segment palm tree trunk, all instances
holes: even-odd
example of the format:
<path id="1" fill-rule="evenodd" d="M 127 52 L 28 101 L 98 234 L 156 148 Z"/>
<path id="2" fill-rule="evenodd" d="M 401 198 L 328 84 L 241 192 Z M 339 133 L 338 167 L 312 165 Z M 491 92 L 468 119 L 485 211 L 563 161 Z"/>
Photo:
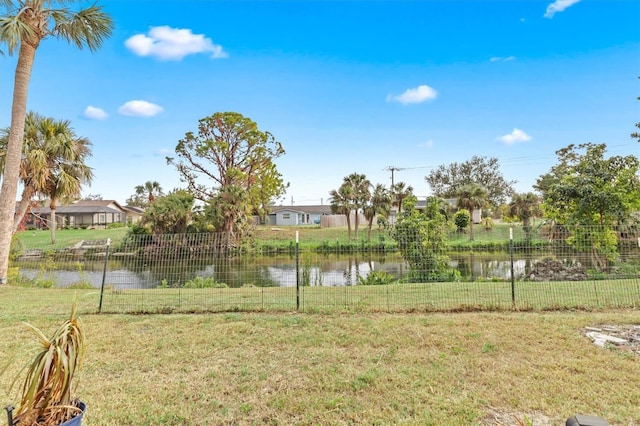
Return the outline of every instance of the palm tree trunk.
<path id="1" fill-rule="evenodd" d="M 15 72 L 10 131 L 5 161 L 5 166 L 0 193 L 0 284 L 6 283 L 9 263 L 9 257 L 15 211 L 16 200 L 24 137 L 24 131 L 27 105 L 28 89 L 37 45 L 22 42 L 20 48 Z"/>
<path id="2" fill-rule="evenodd" d="M 51 243 L 53 246 L 56 242 L 56 231 L 57 227 L 56 208 L 56 199 L 52 197 L 50 205 L 51 219 L 50 229 L 51 233 Z"/>
<path id="3" fill-rule="evenodd" d="M 355 228 L 354 232 L 355 236 L 354 240 L 358 240 L 358 236 L 359 218 L 359 211 L 357 207 L 355 210 Z"/>
<path id="4" fill-rule="evenodd" d="M 23 190 L 21 198 L 16 209 L 17 211 L 14 219 L 13 228 L 13 233 L 17 232 L 18 228 L 24 217 L 28 208 L 29 208 L 32 198 L 35 192 L 32 187 L 26 185 Z"/>

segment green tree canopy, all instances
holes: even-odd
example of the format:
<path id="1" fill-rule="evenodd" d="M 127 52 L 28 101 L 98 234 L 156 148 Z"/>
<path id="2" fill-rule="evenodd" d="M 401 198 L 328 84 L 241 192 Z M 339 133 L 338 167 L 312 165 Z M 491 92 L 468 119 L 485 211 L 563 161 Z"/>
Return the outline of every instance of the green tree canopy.
<path id="1" fill-rule="evenodd" d="M 154 202 L 157 197 L 164 195 L 163 190 L 160 184 L 156 181 L 147 181 L 142 185 L 137 185 L 134 189 L 134 194 L 129 197 L 126 201 L 127 205 L 144 208 L 150 206 Z"/>
<path id="2" fill-rule="evenodd" d="M 187 132 L 184 138 L 179 141 L 175 148 L 176 158 L 167 157 L 167 163 L 175 166 L 189 190 L 195 198 L 206 203 L 215 203 L 220 212 L 222 221 L 218 225 L 218 230 L 230 233 L 235 237 L 242 238 L 245 230 L 243 224 L 249 223 L 246 216 L 252 211 L 263 211 L 265 205 L 282 196 L 286 190 L 286 186 L 273 161 L 285 153 L 281 143 L 277 141 L 271 133 L 260 130 L 255 122 L 236 112 L 218 112 L 213 115 L 199 120 L 197 133 Z"/>
<path id="3" fill-rule="evenodd" d="M 386 218 L 389 214 L 391 208 L 392 200 L 391 194 L 383 184 L 376 184 L 371 195 L 369 202 L 364 206 L 363 211 L 364 215 L 368 222 L 368 240 L 371 240 L 371 231 L 374 219 L 379 215 Z"/>
<path id="4" fill-rule="evenodd" d="M 639 162 L 637 157 L 632 155 L 605 158 L 606 144 L 585 143 L 576 146 L 572 144 L 556 152 L 559 161 L 549 172 L 541 176 L 537 181 L 535 187 L 542 195 L 545 214 L 559 223 L 604 225 L 608 226 L 627 219 L 629 215 L 640 207 L 640 179 L 638 178 Z"/>
<path id="5" fill-rule="evenodd" d="M 364 211 L 365 206 L 367 206 L 371 198 L 371 183 L 364 174 L 353 173 L 343 178 L 342 183 L 338 190 L 334 190 L 330 191 L 330 203 L 332 212 L 339 214 L 345 214 L 347 219 L 349 238 L 351 233 L 350 220 L 351 212 L 355 212 L 355 223 L 354 227 L 355 239 L 358 239 L 359 213 Z"/>
<path id="6" fill-rule="evenodd" d="M 470 240 L 474 240 L 473 227 L 473 211 L 481 208 L 486 205 L 488 197 L 488 191 L 483 187 L 476 184 L 469 184 L 459 187 L 455 194 L 457 201 L 457 207 L 465 209 L 471 214 L 469 223 L 470 231 Z"/>
<path id="7" fill-rule="evenodd" d="M 409 196 L 405 201 L 403 210 L 399 215 L 396 225 L 393 230 L 392 235 L 404 260 L 408 263 L 410 270 L 407 279 L 412 282 L 447 281 L 456 280 L 459 275 L 449 264 L 446 254 L 447 238 L 449 230 L 449 225 L 445 217 L 440 211 L 436 198 L 432 197 L 428 198 L 425 210 L 421 212 L 414 207 L 417 201 L 414 196 Z"/>
<path id="8" fill-rule="evenodd" d="M 460 188 L 466 185 L 475 184 L 485 188 L 488 194 L 487 199 L 491 205 L 496 206 L 503 204 L 514 191 L 513 186 L 517 181 L 507 181 L 500 171 L 499 162 L 497 158 L 490 158 L 477 156 L 473 156 L 470 160 L 460 163 L 455 162 L 448 165 L 441 165 L 437 168 L 431 171 L 425 179 L 430 186 L 434 195 L 444 198 L 458 198 L 456 194 Z"/>
<path id="9" fill-rule="evenodd" d="M 529 192 L 525 193 L 518 193 L 514 194 L 509 205 L 509 211 L 510 215 L 518 219 L 522 222 L 524 233 L 527 240 L 531 239 L 531 220 L 536 217 L 540 217 L 542 215 L 541 202 L 540 198 L 534 192 Z"/>
<path id="10" fill-rule="evenodd" d="M 638 177 L 639 163 L 638 158 L 632 155 L 605 158 L 606 144 L 587 143 L 579 145 L 572 145 L 557 151 L 559 163 L 538 179 L 536 187 L 543 195 L 543 206 L 546 216 L 561 225 L 572 229 L 572 234 L 566 241 L 581 252 L 590 254 L 593 269 L 604 270 L 617 258 L 617 237 L 614 227 L 628 220 L 631 214 L 640 208 L 640 181 Z"/>
<path id="11" fill-rule="evenodd" d="M 352 189 L 348 183 L 343 182 L 337 190 L 331 190 L 329 193 L 330 197 L 329 200 L 331 212 L 334 214 L 341 214 L 346 216 L 346 219 L 348 231 L 348 239 L 351 240 L 351 222 L 350 218 L 352 209 L 351 201 L 350 203 Z"/>
<path id="12" fill-rule="evenodd" d="M 406 198 L 413 195 L 413 187 L 408 185 L 403 182 L 399 182 L 393 184 L 390 189 L 393 204 L 397 209 L 398 216 L 402 210 L 403 203 Z"/>
<path id="13" fill-rule="evenodd" d="M 22 185 L 22 194 L 18 206 L 18 210 L 14 220 L 14 233 L 31 203 L 34 196 L 38 195 L 49 199 L 52 214 L 50 226 L 52 234 L 52 243 L 55 243 L 56 220 L 55 215 L 58 200 L 69 201 L 80 197 L 82 185 L 90 183 L 93 176 L 92 169 L 85 163 L 91 155 L 91 142 L 86 138 L 76 136 L 69 120 L 58 120 L 35 113 L 30 111 L 26 116 L 24 138 L 24 152 L 20 167 L 20 178 Z M 0 130 L 0 166 L 4 167 L 6 149 L 8 145 L 10 129 Z"/>
<path id="14" fill-rule="evenodd" d="M 194 207 L 194 198 L 192 194 L 184 190 L 175 190 L 166 195 L 157 197 L 154 203 L 148 206 L 141 220 L 141 225 L 149 227 L 154 234 L 176 234 L 185 233 L 192 220 Z"/>

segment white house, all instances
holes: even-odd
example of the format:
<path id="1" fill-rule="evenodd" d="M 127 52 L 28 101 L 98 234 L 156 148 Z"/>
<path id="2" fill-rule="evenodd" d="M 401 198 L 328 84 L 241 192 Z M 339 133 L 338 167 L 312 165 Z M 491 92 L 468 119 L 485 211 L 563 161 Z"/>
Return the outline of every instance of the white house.
<path id="1" fill-rule="evenodd" d="M 293 225 L 297 225 L 320 224 L 322 215 L 331 215 L 330 205 L 317 205 L 301 206 L 286 206 L 274 207 L 269 215 L 271 224 L 280 226 Z"/>

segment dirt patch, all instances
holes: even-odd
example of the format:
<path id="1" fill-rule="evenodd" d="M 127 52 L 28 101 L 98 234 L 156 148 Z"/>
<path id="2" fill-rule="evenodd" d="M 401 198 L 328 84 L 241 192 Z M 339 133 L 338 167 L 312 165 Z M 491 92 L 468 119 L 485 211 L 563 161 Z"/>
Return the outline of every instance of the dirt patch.
<path id="1" fill-rule="evenodd" d="M 551 426 L 558 423 L 555 422 L 549 417 L 541 413 L 523 413 L 497 409 L 498 408 L 490 408 L 487 414 L 480 424 L 484 426 L 526 426 L 532 424 L 538 426 Z"/>
<path id="2" fill-rule="evenodd" d="M 633 354 L 640 357 L 640 325 L 610 325 L 605 324 L 587 327 L 583 330 L 583 334 L 589 338 L 598 346 Z"/>
<path id="3" fill-rule="evenodd" d="M 555 259 L 550 258 L 546 258 L 535 264 L 529 275 L 529 279 L 533 281 L 581 281 L 587 279 L 586 269 L 583 265 L 579 264 L 569 266 Z"/>

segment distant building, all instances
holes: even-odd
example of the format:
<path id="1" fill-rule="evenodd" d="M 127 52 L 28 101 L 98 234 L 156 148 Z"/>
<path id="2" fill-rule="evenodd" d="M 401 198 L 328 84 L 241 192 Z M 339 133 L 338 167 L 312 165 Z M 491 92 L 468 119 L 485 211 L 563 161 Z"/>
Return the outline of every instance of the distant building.
<path id="1" fill-rule="evenodd" d="M 278 226 L 320 224 L 322 215 L 332 215 L 331 210 L 329 205 L 316 205 L 304 206 L 286 206 L 274 207 L 269 215 L 269 224 Z"/>
<path id="2" fill-rule="evenodd" d="M 114 200 L 81 200 L 71 204 L 58 206 L 55 211 L 56 213 L 57 228 L 70 227 L 84 227 L 103 228 L 112 223 L 120 223 L 124 224 L 137 222 L 142 216 L 143 210 L 136 207 L 124 207 Z M 48 207 L 41 207 L 37 208 L 32 208 L 27 214 L 29 215 L 25 224 L 27 227 L 32 226 L 38 228 L 47 228 L 51 220 L 51 209 Z"/>

